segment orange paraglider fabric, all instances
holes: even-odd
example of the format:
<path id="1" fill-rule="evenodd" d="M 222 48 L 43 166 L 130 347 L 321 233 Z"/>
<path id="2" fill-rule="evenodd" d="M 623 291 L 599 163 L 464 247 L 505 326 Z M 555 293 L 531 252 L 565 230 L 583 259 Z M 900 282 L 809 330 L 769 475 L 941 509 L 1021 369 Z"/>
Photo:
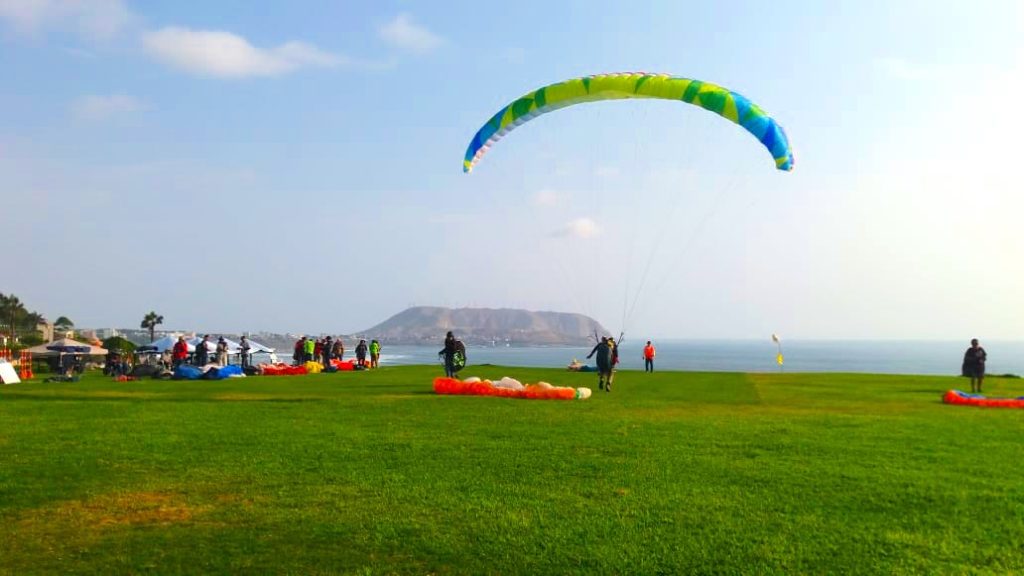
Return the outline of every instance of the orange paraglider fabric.
<path id="1" fill-rule="evenodd" d="M 331 359 L 330 361 L 332 366 L 339 371 L 353 371 L 355 368 L 355 361 L 350 360 L 348 361 L 343 361 L 336 359 Z"/>
<path id="2" fill-rule="evenodd" d="M 267 376 L 303 375 L 308 373 L 308 372 L 305 366 L 293 366 L 282 363 L 276 364 L 266 364 L 260 365 L 259 370 L 260 374 Z"/>
<path id="3" fill-rule="evenodd" d="M 489 381 L 464 382 L 460 380 L 446 377 L 439 377 L 434 379 L 433 385 L 436 394 L 482 396 L 491 396 L 507 398 L 536 399 L 550 399 L 571 400 L 579 397 L 576 389 L 569 387 L 546 387 L 535 384 L 528 384 L 521 390 L 496 387 Z"/>

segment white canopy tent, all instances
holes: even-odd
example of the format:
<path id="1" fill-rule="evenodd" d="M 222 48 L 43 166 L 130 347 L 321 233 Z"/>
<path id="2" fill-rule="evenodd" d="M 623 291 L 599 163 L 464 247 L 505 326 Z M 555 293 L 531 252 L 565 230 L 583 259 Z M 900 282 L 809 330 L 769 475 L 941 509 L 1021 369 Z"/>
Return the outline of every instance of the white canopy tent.
<path id="1" fill-rule="evenodd" d="M 249 343 L 250 349 L 249 354 L 265 353 L 269 354 L 275 352 L 275 349 L 271 348 L 250 340 Z M 225 337 L 225 341 L 228 347 L 228 352 L 233 355 L 241 353 L 241 344 Z M 207 342 L 207 349 L 211 355 L 216 352 L 216 346 L 219 339 L 211 337 Z M 190 346 L 190 350 L 199 345 L 202 341 L 201 336 L 186 340 Z"/>
<path id="2" fill-rule="evenodd" d="M 166 336 L 150 343 L 140 346 L 138 351 L 145 351 L 150 350 L 161 353 L 168 350 L 172 350 L 179 337 Z M 186 340 L 188 352 L 192 354 L 195 350 L 195 346 L 190 343 Z"/>

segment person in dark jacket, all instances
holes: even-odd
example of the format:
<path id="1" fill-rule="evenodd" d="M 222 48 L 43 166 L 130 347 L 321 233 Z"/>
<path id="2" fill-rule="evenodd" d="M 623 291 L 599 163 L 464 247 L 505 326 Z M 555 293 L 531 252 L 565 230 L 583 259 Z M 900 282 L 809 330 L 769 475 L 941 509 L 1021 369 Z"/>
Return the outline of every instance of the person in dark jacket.
<path id="1" fill-rule="evenodd" d="M 367 345 L 365 340 L 361 339 L 357 345 L 355 351 L 358 366 L 365 366 L 366 364 Z"/>
<path id="2" fill-rule="evenodd" d="M 612 374 L 615 358 L 613 345 L 608 337 L 602 337 L 600 341 L 585 358 L 590 358 L 596 354 L 596 360 L 599 376 L 599 389 L 604 389 L 609 393 L 612 381 Z"/>
<path id="3" fill-rule="evenodd" d="M 982 386 L 985 374 L 985 365 L 987 358 L 987 353 L 979 344 L 978 339 L 972 339 L 970 348 L 966 350 L 964 357 L 962 371 L 963 375 L 970 377 L 971 381 L 972 393 L 982 393 Z"/>
<path id="4" fill-rule="evenodd" d="M 243 369 L 247 367 L 251 366 L 251 358 L 250 354 L 251 346 L 246 336 L 244 334 L 239 342 L 240 362 Z"/>
<path id="5" fill-rule="evenodd" d="M 322 358 L 325 368 L 331 365 L 330 361 L 334 358 L 333 351 L 333 339 L 329 335 L 324 339 L 321 351 Z"/>
<path id="6" fill-rule="evenodd" d="M 204 335 L 200 343 L 197 344 L 195 348 L 195 364 L 198 366 L 203 366 L 207 364 L 209 351 L 208 347 L 209 335 Z"/>
<path id="7" fill-rule="evenodd" d="M 449 378 L 454 378 L 457 371 L 456 370 L 454 364 L 454 359 L 456 351 L 456 340 L 452 332 L 448 331 L 445 338 L 444 347 L 437 355 L 444 357 L 445 375 Z"/>

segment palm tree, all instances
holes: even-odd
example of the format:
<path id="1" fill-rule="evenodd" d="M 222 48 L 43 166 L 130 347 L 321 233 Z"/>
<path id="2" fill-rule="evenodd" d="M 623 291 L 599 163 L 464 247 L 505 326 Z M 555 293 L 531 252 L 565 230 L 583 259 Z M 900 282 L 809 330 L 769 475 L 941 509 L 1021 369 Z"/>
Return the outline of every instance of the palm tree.
<path id="1" fill-rule="evenodd" d="M 163 323 L 163 316 L 151 311 L 146 315 L 141 323 L 140 327 L 144 329 L 148 329 L 150 333 L 150 340 L 152 343 L 155 339 L 155 327 L 158 325 Z"/>
<path id="2" fill-rule="evenodd" d="M 27 312 L 23 316 L 22 327 L 28 331 L 33 332 L 38 332 L 38 328 L 40 324 L 46 324 L 46 320 L 44 316 L 36 312 Z"/>
<path id="3" fill-rule="evenodd" d="M 16 342 L 17 333 L 18 319 L 25 311 L 24 307 L 20 300 L 14 295 L 4 295 L 0 292 L 0 320 L 6 325 L 9 337 Z"/>
<path id="4" fill-rule="evenodd" d="M 74 329 L 74 323 L 68 318 L 64 316 L 60 316 L 54 323 L 54 329 L 58 332 L 62 334 L 66 333 Z"/>

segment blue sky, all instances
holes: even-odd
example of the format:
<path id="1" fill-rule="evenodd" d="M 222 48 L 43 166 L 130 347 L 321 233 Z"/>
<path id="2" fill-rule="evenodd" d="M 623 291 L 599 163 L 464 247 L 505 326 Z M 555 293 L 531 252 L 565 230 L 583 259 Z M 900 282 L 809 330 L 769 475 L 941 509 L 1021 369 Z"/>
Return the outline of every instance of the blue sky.
<path id="1" fill-rule="evenodd" d="M 0 193 L 7 249 L 0 287 L 51 318 L 66 314 L 81 326 L 134 326 L 152 308 L 165 316 L 167 328 L 225 331 L 355 332 L 411 305 L 512 307 L 580 312 L 641 337 L 759 338 L 774 332 L 793 338 L 1024 338 L 1024 242 L 1018 142 L 1024 123 L 1012 104 L 1024 87 L 1024 4 L 1011 0 L 937 8 L 931 2 L 520 2 L 516 3 L 444 2 L 135 3 L 116 0 L 0 0 Z M 662 72 L 716 82 L 752 98 L 785 126 L 797 153 L 796 171 L 780 174 L 759 144 L 737 127 L 694 107 L 668 102 L 615 102 L 574 107 L 535 119 L 498 144 L 471 175 L 461 174 L 461 157 L 475 130 L 501 106 L 538 86 L 585 74 L 636 70 Z"/>

